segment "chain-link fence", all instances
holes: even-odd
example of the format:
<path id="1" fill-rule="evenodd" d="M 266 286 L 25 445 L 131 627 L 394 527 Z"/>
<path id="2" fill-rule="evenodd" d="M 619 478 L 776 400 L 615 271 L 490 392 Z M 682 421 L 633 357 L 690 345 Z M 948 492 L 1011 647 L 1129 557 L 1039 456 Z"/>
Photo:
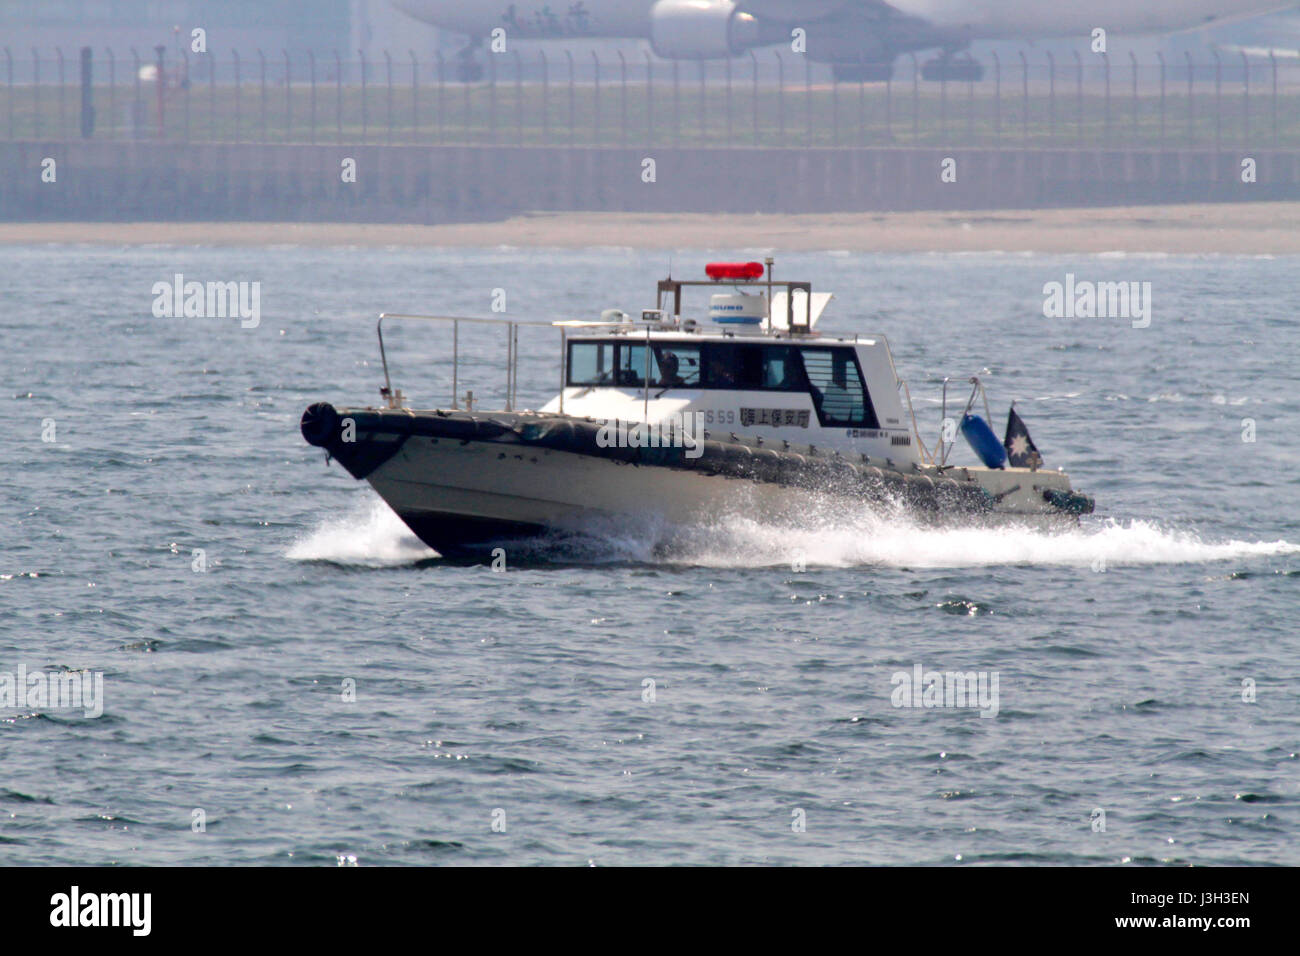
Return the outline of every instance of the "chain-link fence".
<path id="1" fill-rule="evenodd" d="M 0 135 L 10 140 L 118 139 L 199 142 L 775 147 L 935 146 L 1016 147 L 1090 145 L 1110 148 L 1300 146 L 1300 61 L 1273 56 L 1221 55 L 1141 62 L 1136 56 L 1026 54 L 927 64 L 910 55 L 899 59 L 888 79 L 848 81 L 804 56 L 768 49 L 730 60 L 670 61 L 619 54 L 614 58 L 542 51 L 486 55 L 479 78 L 465 81 L 467 63 L 441 54 L 343 58 L 339 52 L 180 54 L 79 50 L 75 56 L 33 50 L 23 54 L 0 49 Z"/>

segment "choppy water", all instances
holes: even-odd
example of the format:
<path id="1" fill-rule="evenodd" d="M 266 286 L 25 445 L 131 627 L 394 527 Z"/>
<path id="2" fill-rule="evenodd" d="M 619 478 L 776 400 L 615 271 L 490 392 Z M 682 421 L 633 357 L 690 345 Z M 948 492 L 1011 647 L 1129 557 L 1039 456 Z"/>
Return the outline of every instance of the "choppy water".
<path id="1" fill-rule="evenodd" d="M 488 314 L 493 289 L 505 289 L 508 315 L 552 318 L 645 307 L 669 256 L 621 251 L 5 247 L 0 378 L 6 493 L 0 501 L 0 673 L 22 666 L 104 671 L 104 716 L 29 707 L 0 710 L 0 860 L 10 863 L 716 863 L 1300 863 L 1300 507 L 1297 503 L 1300 262 L 1293 258 L 790 255 L 778 269 L 839 293 L 827 325 L 888 334 L 930 435 L 938 429 L 938 382 L 985 370 L 998 424 L 1013 397 L 1045 456 L 1098 499 L 1098 513 L 1072 534 L 912 528 L 868 514 L 816 513 L 795 534 L 727 515 L 663 555 L 645 527 L 606 529 L 599 548 L 544 554 L 505 573 L 442 564 L 370 492 L 301 441 L 296 420 L 309 401 L 373 402 L 380 381 L 371 316 L 380 309 Z M 1065 277 L 1153 282 L 1154 317 L 1146 330 L 1119 319 L 1045 320 L 1041 286 Z M 236 320 L 153 318 L 151 286 L 179 272 L 196 280 L 261 281 L 261 326 L 243 330 Z M 892 674 L 925 670 L 998 672 L 999 712 L 893 707 Z M 421 405 L 446 401 L 446 337 L 427 326 L 392 327 L 395 381 Z M 551 333 L 526 333 L 520 395 L 535 407 L 554 385 L 557 344 Z M 492 401 L 503 344 L 465 342 L 481 359 L 461 385 Z M 677 252 L 674 271 L 693 272 L 706 254 Z"/>

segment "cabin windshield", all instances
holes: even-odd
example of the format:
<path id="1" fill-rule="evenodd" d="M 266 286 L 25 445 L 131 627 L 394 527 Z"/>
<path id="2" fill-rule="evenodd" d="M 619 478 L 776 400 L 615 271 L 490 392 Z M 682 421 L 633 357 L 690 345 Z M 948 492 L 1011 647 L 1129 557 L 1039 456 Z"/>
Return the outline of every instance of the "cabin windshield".
<path id="1" fill-rule="evenodd" d="M 606 342 L 571 342 L 569 347 L 567 383 L 572 386 L 607 386 L 640 388 L 645 384 L 648 370 L 650 387 L 699 387 L 701 379 L 700 346 L 694 343 L 650 342 L 648 362 L 646 344 L 623 341 Z"/>

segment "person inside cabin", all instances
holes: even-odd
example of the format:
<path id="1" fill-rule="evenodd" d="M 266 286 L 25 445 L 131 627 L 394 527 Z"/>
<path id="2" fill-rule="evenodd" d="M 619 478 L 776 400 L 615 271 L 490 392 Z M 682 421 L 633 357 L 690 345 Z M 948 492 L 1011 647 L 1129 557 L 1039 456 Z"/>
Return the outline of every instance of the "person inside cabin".
<path id="1" fill-rule="evenodd" d="M 735 382 L 734 371 L 727 363 L 723 356 L 715 354 L 711 358 L 709 363 L 708 378 L 709 386 L 725 388 L 733 386 Z"/>
<path id="2" fill-rule="evenodd" d="M 679 372 L 679 360 L 674 352 L 666 350 L 656 352 L 656 358 L 658 363 L 660 375 L 658 384 L 665 387 L 679 386 L 683 384 L 683 380 Z"/>

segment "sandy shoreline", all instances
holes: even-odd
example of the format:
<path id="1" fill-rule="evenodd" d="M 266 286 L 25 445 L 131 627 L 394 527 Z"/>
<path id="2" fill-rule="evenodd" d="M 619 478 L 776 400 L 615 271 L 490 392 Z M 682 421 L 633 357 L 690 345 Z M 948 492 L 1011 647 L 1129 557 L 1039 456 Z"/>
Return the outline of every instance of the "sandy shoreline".
<path id="1" fill-rule="evenodd" d="M 578 248 L 595 246 L 792 251 L 842 250 L 868 252 L 977 252 L 1235 254 L 1300 254 L 1300 202 L 1256 203 L 971 212 L 851 213 L 824 216 L 604 213 L 536 213 L 498 222 L 451 224 L 438 226 L 328 223 L 0 223 L 0 244 L 88 243 L 92 244 L 389 246 Z"/>

